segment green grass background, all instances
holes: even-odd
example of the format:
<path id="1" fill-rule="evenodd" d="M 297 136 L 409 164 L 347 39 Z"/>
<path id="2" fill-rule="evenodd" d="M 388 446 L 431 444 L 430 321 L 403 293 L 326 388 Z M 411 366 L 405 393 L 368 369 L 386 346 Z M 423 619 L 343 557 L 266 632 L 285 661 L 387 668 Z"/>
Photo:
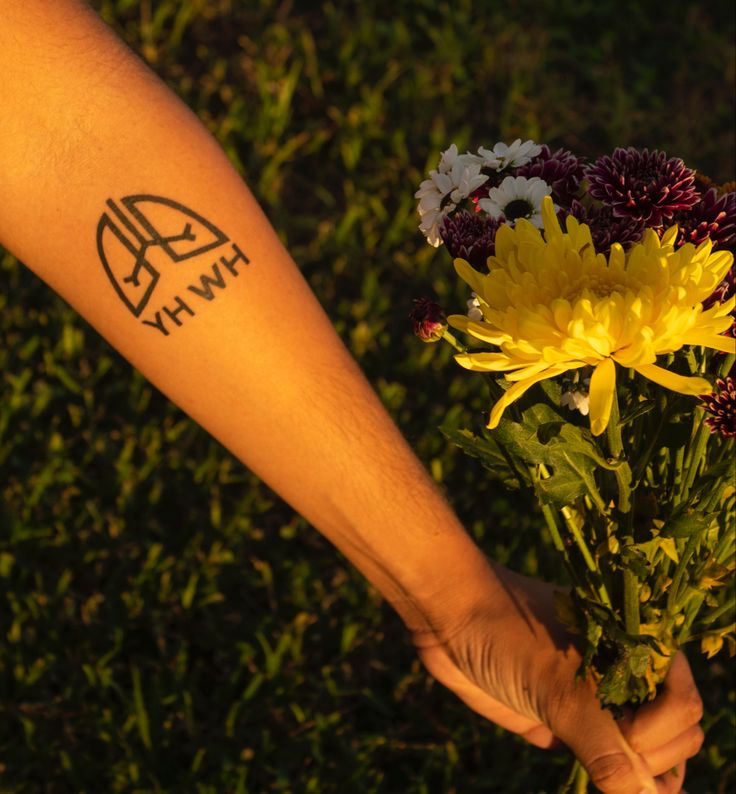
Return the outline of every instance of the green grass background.
<path id="1" fill-rule="evenodd" d="M 47 288 L 5 254 L 0 275 L 0 792 L 512 792 L 554 792 L 568 759 L 526 745 L 472 714 L 423 673 L 395 615 L 318 534 L 148 384 Z M 393 416 L 487 553 L 521 571 L 554 579 L 560 574 L 539 519 L 522 500 L 490 486 L 479 467 L 450 449 L 435 429 L 440 423 L 473 424 L 484 407 L 473 377 L 452 367 L 447 351 L 423 345 L 411 336 L 406 316 L 413 296 L 433 294 L 450 307 L 462 307 L 465 297 L 442 252 L 427 247 L 417 229 L 413 192 L 442 149 L 454 141 L 462 148 L 527 136 L 592 157 L 623 144 L 665 149 L 720 182 L 734 178 L 734 16 L 730 1 L 567 0 L 524 2 L 397 0 L 359 3 L 215 0 L 97 0 L 92 4 L 211 129 L 252 188 Z M 703 794 L 733 790 L 734 699 L 725 658 L 703 662 L 691 653 L 707 708 L 705 748 L 690 766 L 688 791 Z"/>

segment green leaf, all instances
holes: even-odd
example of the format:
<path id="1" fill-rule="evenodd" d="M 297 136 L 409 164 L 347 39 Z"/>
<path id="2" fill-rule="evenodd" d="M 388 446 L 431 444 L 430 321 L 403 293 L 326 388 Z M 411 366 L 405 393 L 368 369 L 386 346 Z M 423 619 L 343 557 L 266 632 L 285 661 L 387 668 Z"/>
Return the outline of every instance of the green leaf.
<path id="1" fill-rule="evenodd" d="M 520 424 L 505 418 L 491 434 L 502 444 L 512 446 L 527 463 L 542 463 L 554 465 L 554 458 L 559 456 L 562 451 L 587 457 L 604 469 L 614 470 L 621 464 L 607 460 L 589 430 L 561 420 L 559 415 L 549 405 L 538 403 L 525 410 Z"/>
<path id="2" fill-rule="evenodd" d="M 631 545 L 623 548 L 621 554 L 621 560 L 624 567 L 632 571 L 640 581 L 645 581 L 649 574 L 650 566 L 646 556 Z"/>
<path id="3" fill-rule="evenodd" d="M 550 503 L 559 508 L 574 504 L 574 502 L 588 493 L 588 488 L 595 485 L 592 475 L 585 467 L 585 459 L 580 456 L 566 456 L 566 465 L 554 465 L 550 477 L 539 481 L 538 486 L 542 495 L 546 496 Z"/>
<path id="4" fill-rule="evenodd" d="M 665 537 L 680 538 L 685 538 L 704 531 L 710 527 L 715 517 L 715 513 L 706 513 L 696 510 L 688 510 L 686 509 L 671 516 L 666 522 L 661 531 L 661 535 Z"/>
<path id="5" fill-rule="evenodd" d="M 628 658 L 628 666 L 630 671 L 633 676 L 638 677 L 643 676 L 647 668 L 650 656 L 649 649 L 643 645 L 635 646 L 629 653 Z"/>
<path id="6" fill-rule="evenodd" d="M 601 513 L 606 509 L 599 493 L 595 479 L 595 471 L 598 466 L 611 470 L 620 465 L 606 461 L 589 431 L 559 420 L 559 416 L 549 405 L 538 403 L 525 410 L 522 416 L 522 423 L 503 418 L 498 427 L 487 433 L 487 437 L 492 439 L 513 459 L 528 465 L 545 465 L 551 476 L 540 481 L 539 490 L 555 507 L 568 506 L 586 494 L 592 499 Z"/>
<path id="7" fill-rule="evenodd" d="M 457 429 L 441 425 L 440 430 L 448 440 L 460 447 L 469 456 L 479 459 L 485 468 L 490 472 L 507 487 L 513 489 L 518 489 L 520 485 L 519 473 L 512 468 L 494 438 L 490 436 L 483 437 L 475 435 L 467 429 Z"/>
<path id="8" fill-rule="evenodd" d="M 603 705 L 614 705 L 621 706 L 627 704 L 632 704 L 646 700 L 649 693 L 649 685 L 643 676 L 649 663 L 650 654 L 648 648 L 644 645 L 637 645 L 630 647 L 618 645 L 619 652 L 615 660 L 606 671 L 598 686 L 597 694 Z"/>
<path id="9" fill-rule="evenodd" d="M 140 671 L 136 665 L 131 667 L 131 675 L 133 687 L 133 692 L 134 706 L 136 721 L 140 738 L 143 744 L 148 750 L 152 749 L 152 744 L 149 724 L 149 720 L 142 689 Z"/>
<path id="10" fill-rule="evenodd" d="M 637 404 L 621 416 L 619 424 L 622 427 L 634 421 L 640 417 L 652 411 L 655 407 L 655 400 L 647 400 Z"/>
<path id="11" fill-rule="evenodd" d="M 561 421 L 550 421 L 539 426 L 537 430 L 537 437 L 541 444 L 548 444 L 553 438 L 557 437 L 565 426 L 565 423 Z"/>

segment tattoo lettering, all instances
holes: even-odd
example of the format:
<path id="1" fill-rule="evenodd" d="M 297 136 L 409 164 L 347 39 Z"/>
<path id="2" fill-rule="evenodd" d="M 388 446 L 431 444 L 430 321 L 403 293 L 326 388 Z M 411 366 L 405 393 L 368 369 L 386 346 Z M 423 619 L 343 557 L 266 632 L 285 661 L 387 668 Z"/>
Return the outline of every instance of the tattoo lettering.
<path id="1" fill-rule="evenodd" d="M 129 311 L 144 324 L 166 336 L 196 314 L 203 301 L 211 302 L 250 261 L 243 251 L 213 224 L 194 211 L 173 200 L 153 195 L 133 195 L 120 198 L 120 205 L 110 198 L 97 226 L 97 246 L 99 257 L 115 291 Z"/>

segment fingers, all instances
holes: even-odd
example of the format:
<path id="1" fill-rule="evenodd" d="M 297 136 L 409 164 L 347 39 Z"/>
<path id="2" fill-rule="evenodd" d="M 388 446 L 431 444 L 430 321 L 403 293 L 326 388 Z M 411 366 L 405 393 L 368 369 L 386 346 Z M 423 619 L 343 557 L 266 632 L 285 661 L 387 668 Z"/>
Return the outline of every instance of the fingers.
<path id="1" fill-rule="evenodd" d="M 629 715 L 619 722 L 619 727 L 633 749 L 648 756 L 649 751 L 660 749 L 676 740 L 683 734 L 687 734 L 695 746 L 695 737 L 699 736 L 702 744 L 702 733 L 691 731 L 702 719 L 703 705 L 686 658 L 682 652 L 678 652 L 673 661 L 662 691 L 654 701 L 638 708 L 633 716 Z M 677 759 L 675 763 L 692 756 L 686 755 Z M 692 754 L 697 753 L 701 747 L 699 743 Z"/>
<path id="2" fill-rule="evenodd" d="M 564 749 L 564 745 L 546 726 L 539 724 L 528 730 L 518 732 L 529 743 L 542 749 L 557 750 Z"/>
<path id="3" fill-rule="evenodd" d="M 580 682 L 578 690 L 565 699 L 571 706 L 558 712 L 560 722 L 551 725 L 554 732 L 569 746 L 586 768 L 594 784 L 605 794 L 638 794 L 642 791 L 655 791 L 659 794 L 676 794 L 683 789 L 686 760 L 699 753 L 703 740 L 703 733 L 698 723 L 702 716 L 702 702 L 684 654 L 677 653 L 661 692 L 656 700 L 641 707 L 617 723 L 608 710 L 601 710 L 591 685 L 587 687 L 591 697 L 586 699 L 584 685 Z"/>
<path id="4" fill-rule="evenodd" d="M 682 733 L 674 740 L 661 747 L 641 753 L 654 775 L 663 775 L 681 763 L 697 754 L 702 746 L 704 735 L 699 726 L 693 726 Z"/>
<path id="5" fill-rule="evenodd" d="M 657 780 L 659 789 L 667 794 L 680 791 L 684 781 L 684 761 L 699 753 L 705 735 L 698 724 L 702 716 L 702 703 L 685 656 L 680 651 L 674 659 L 661 693 L 655 701 L 642 706 L 619 721 L 619 727 L 632 748 L 641 754 Z"/>
<path id="6" fill-rule="evenodd" d="M 658 794 L 687 794 L 682 787 L 685 777 L 685 771 L 686 763 L 682 762 L 662 775 L 658 776 L 656 779 Z"/>
<path id="7" fill-rule="evenodd" d="M 657 785 L 644 760 L 629 747 L 609 710 L 602 709 L 589 682 L 575 681 L 574 690 L 559 699 L 560 706 L 556 711 L 550 727 L 557 736 L 567 744 L 587 770 L 593 784 L 604 794 L 641 794 L 667 791 Z"/>

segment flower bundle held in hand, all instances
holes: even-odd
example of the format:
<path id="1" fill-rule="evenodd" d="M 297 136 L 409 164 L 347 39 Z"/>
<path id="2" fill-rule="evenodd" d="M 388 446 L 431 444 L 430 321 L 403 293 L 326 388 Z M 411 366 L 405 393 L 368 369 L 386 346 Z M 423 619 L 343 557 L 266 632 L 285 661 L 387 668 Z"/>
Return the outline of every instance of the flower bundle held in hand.
<path id="1" fill-rule="evenodd" d="M 726 643 L 736 651 L 734 611 L 734 438 L 736 431 L 734 250 L 736 246 L 736 193 L 710 184 L 678 159 L 657 151 L 619 149 L 589 165 L 570 152 L 519 140 L 461 155 L 453 144 L 418 190 L 420 227 L 432 246 L 447 245 L 458 274 L 472 291 L 466 314 L 448 316 L 447 325 L 468 335 L 467 348 L 447 329 L 441 308 L 425 300 L 416 302 L 412 318 L 424 341 L 448 340 L 458 351 L 455 360 L 469 370 L 486 373 L 491 405 L 487 427 L 475 432 L 445 428 L 444 433 L 503 482 L 534 491 L 551 536 L 567 567 L 573 589 L 557 603 L 560 618 L 583 638 L 584 670 L 595 676 L 602 704 L 616 706 L 653 698 L 678 647 L 695 638 L 710 657 Z"/>

